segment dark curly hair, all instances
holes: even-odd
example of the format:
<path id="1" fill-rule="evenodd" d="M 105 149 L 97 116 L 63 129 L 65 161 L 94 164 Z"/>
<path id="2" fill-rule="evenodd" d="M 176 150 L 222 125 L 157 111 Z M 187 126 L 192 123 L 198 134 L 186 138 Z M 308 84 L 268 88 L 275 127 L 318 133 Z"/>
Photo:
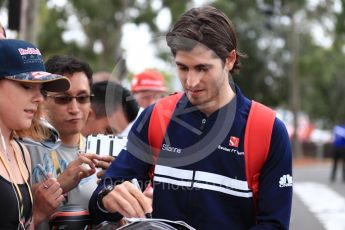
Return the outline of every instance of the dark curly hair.
<path id="1" fill-rule="evenodd" d="M 46 71 L 50 73 L 63 75 L 67 74 L 71 74 L 71 75 L 78 72 L 84 72 L 88 80 L 90 88 L 91 90 L 92 84 L 92 77 L 93 73 L 92 69 L 89 64 L 85 61 L 70 55 L 57 55 L 50 57 L 45 63 L 45 65 Z"/>

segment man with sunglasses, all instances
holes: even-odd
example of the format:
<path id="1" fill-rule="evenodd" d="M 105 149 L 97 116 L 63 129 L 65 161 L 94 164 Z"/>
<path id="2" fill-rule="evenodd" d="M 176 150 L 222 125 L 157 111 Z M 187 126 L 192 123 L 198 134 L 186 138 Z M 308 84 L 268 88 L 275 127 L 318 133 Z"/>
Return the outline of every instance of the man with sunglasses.
<path id="1" fill-rule="evenodd" d="M 45 101 L 43 104 L 44 116 L 59 132 L 62 144 L 55 150 L 34 146 L 29 147 L 32 159 L 32 182 L 38 184 L 44 179 L 41 171 L 37 165 L 42 164 L 45 171 L 49 173 L 56 178 L 61 187 L 55 187 L 42 183 L 45 189 L 38 189 L 35 195 L 35 206 L 34 215 L 36 224 L 49 217 L 60 206 L 62 201 L 55 199 L 55 195 L 63 193 L 65 197 L 64 205 L 71 204 L 78 204 L 87 210 L 88 201 L 97 184 L 97 179 L 95 174 L 98 163 L 102 158 L 95 154 L 82 154 L 85 148 L 85 139 L 80 132 L 84 127 L 90 111 L 92 95 L 91 91 L 92 81 L 92 71 L 89 65 L 83 61 L 71 56 L 52 56 L 45 64 L 46 68 L 53 73 L 57 73 L 67 77 L 70 81 L 70 87 L 68 91 L 56 93 L 45 93 Z M 47 220 L 40 224 L 38 229 L 48 229 Z"/>

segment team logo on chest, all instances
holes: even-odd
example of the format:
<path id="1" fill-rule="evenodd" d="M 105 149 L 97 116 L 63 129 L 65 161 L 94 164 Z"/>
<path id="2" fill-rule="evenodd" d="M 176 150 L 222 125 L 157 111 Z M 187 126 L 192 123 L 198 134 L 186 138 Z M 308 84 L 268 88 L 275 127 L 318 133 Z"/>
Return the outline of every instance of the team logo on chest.
<path id="1" fill-rule="evenodd" d="M 237 137 L 231 136 L 229 140 L 229 145 L 230 147 L 234 147 L 237 148 L 239 144 L 239 138 Z"/>

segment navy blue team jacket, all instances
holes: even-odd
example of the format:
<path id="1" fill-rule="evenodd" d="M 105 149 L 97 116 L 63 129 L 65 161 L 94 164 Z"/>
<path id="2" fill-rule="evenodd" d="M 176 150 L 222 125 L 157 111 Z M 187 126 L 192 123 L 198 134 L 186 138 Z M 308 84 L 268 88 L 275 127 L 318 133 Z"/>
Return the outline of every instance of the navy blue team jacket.
<path id="1" fill-rule="evenodd" d="M 252 193 L 247 184 L 245 173 L 244 152 L 244 132 L 251 102 L 243 96 L 237 86 L 235 99 L 208 117 L 191 105 L 185 94 L 179 101 L 165 136 L 154 172 L 154 182 L 153 217 L 174 220 L 182 220 L 197 229 L 229 229 L 233 230 L 262 229 L 289 229 L 292 198 L 292 157 L 289 139 L 284 124 L 277 117 L 274 124 L 269 155 L 260 176 L 259 200 L 257 216 L 253 206 Z M 119 183 L 136 177 L 142 184 L 143 189 L 149 181 L 148 172 L 152 165 L 152 158 L 148 141 L 148 125 L 153 105 L 144 111 L 133 126 L 128 138 L 127 148 L 121 151 L 117 159 L 113 162 L 90 200 L 89 209 L 93 218 L 99 222 L 106 220 L 115 221 L 122 217 L 118 214 L 104 213 L 97 204 L 97 196 L 100 190 L 110 183 Z"/>

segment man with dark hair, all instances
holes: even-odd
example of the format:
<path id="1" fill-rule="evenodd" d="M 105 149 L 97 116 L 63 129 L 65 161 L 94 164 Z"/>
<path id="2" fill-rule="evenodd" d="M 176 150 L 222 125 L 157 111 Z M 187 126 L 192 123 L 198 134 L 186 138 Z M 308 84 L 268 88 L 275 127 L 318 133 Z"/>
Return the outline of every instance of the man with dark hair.
<path id="1" fill-rule="evenodd" d="M 92 84 L 92 78 L 93 72 L 89 64 L 86 62 L 73 56 L 65 55 L 56 55 L 51 57 L 46 61 L 45 65 L 47 69 L 50 69 L 50 71 L 62 74 L 69 75 L 71 78 L 73 74 L 78 73 L 83 73 L 87 79 L 87 82 L 91 90 Z"/>
<path id="2" fill-rule="evenodd" d="M 60 185 L 62 192 L 66 194 L 64 204 L 76 204 L 86 208 L 90 197 L 97 184 L 97 179 L 95 175 L 96 170 L 95 159 L 102 160 L 97 154 L 80 154 L 84 151 L 85 139 L 80 132 L 85 125 L 90 109 L 92 95 L 91 91 L 92 79 L 92 70 L 86 62 L 72 56 L 54 56 L 46 61 L 45 66 L 52 73 L 59 74 L 67 77 L 70 81 L 70 87 L 68 91 L 55 93 L 50 92 L 45 94 L 45 100 L 43 104 L 43 112 L 46 120 L 56 128 L 59 133 L 62 144 L 57 149 L 53 150 L 36 146 L 28 146 L 32 160 L 32 184 L 39 184 L 44 178 L 38 164 L 43 165 L 44 170 L 56 178 Z M 36 225 L 50 216 L 61 205 L 61 201 L 52 200 L 52 196 L 48 193 L 53 191 L 48 185 L 44 185 L 47 190 L 40 190 L 35 195 L 35 203 L 34 216 Z M 39 229 L 48 229 L 47 220 L 39 225 Z"/>
<path id="3" fill-rule="evenodd" d="M 282 121 L 272 115 L 271 129 L 265 126 L 259 128 L 272 133 L 267 149 L 268 155 L 258 177 L 258 203 L 253 202 L 256 188 L 249 186 L 251 179 L 247 179 L 246 175 L 250 169 L 246 165 L 248 145 L 245 139 L 247 121 L 253 102 L 244 96 L 237 85 L 231 85 L 231 73 L 239 71 L 241 55 L 238 51 L 235 30 L 228 17 L 215 7 L 206 6 L 192 9 L 183 14 L 166 37 L 167 43 L 174 57 L 178 75 L 185 92 L 179 98 L 173 95 L 164 100 L 166 104 L 158 103 L 145 109 L 133 126 L 128 137 L 127 148 L 122 151 L 106 172 L 103 182 L 101 182 L 91 198 L 89 205 L 90 212 L 96 220 L 117 220 L 122 217 L 144 217 L 146 213 L 152 213 L 153 218 L 159 218 L 184 221 L 197 229 L 232 229 L 236 230 L 281 229 L 288 229 L 291 211 L 292 195 L 292 155 L 287 131 Z M 167 104 L 178 98 L 160 143 L 154 145 L 152 133 L 159 131 L 150 128 L 165 119 L 165 108 L 172 108 Z M 150 180 L 154 188 L 153 203 L 130 182 L 133 178 L 137 178 L 143 190 Z M 159 114 L 158 106 L 163 106 Z M 266 107 L 267 111 L 272 111 Z"/>
<path id="4" fill-rule="evenodd" d="M 88 118 L 87 122 L 82 132 L 84 136 L 91 134 L 112 134 L 117 135 L 121 134 L 132 121 L 134 121 L 137 116 L 139 109 L 138 104 L 133 97 L 129 90 L 125 88 L 120 84 L 115 82 L 108 81 L 104 81 L 93 84 L 92 89 L 94 96 L 91 105 L 91 111 Z"/>

